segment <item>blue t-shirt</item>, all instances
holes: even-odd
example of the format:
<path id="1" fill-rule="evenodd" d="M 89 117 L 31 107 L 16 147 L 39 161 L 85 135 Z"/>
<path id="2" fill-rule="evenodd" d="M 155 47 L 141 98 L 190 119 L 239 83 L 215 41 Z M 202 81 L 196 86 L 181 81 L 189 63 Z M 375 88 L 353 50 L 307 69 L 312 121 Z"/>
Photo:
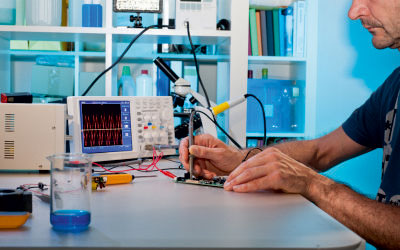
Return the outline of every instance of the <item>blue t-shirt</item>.
<path id="1" fill-rule="evenodd" d="M 400 204 L 400 115 L 398 111 L 400 107 L 399 93 L 400 85 L 400 68 L 399 66 L 371 96 L 362 106 L 355 110 L 349 118 L 344 122 L 342 126 L 346 134 L 353 140 L 362 145 L 373 149 L 378 148 L 383 148 L 382 170 L 381 185 L 376 198 L 380 202 L 393 204 L 399 206 Z"/>

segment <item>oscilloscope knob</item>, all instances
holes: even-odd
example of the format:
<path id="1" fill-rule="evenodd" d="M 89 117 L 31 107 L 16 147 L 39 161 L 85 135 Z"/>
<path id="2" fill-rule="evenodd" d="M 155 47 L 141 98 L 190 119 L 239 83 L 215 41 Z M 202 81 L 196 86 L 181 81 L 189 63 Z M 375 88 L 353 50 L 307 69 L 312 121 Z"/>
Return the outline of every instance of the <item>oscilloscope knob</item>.
<path id="1" fill-rule="evenodd" d="M 160 137 L 163 138 L 168 138 L 168 136 L 167 132 L 163 131 L 161 132 L 160 133 Z"/>
<path id="2" fill-rule="evenodd" d="M 161 135 L 159 133 L 154 131 L 154 132 L 151 133 L 152 137 L 155 139 L 156 139 Z"/>
<path id="3" fill-rule="evenodd" d="M 144 137 L 145 141 L 150 141 L 152 139 L 152 135 L 149 133 L 145 133 L 143 137 Z"/>
<path id="4" fill-rule="evenodd" d="M 160 116 L 160 117 L 162 121 L 166 121 L 171 120 L 169 119 L 173 116 L 172 115 L 169 109 L 165 108 L 162 111 L 161 109 Z"/>
<path id="5" fill-rule="evenodd" d="M 151 116 L 149 115 L 145 115 L 144 117 L 144 121 L 148 122 L 149 120 L 150 122 Z"/>

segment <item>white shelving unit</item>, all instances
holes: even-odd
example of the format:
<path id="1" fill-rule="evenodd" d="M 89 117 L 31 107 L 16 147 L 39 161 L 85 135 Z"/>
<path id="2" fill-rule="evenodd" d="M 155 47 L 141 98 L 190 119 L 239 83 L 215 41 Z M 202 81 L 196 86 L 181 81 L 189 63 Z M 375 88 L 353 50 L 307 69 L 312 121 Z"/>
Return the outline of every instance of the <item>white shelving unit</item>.
<path id="1" fill-rule="evenodd" d="M 318 0 L 306 0 L 306 52 L 304 57 L 287 57 L 265 56 L 248 56 L 248 60 L 249 68 L 255 68 L 259 70 L 264 67 L 268 68 L 269 72 L 273 72 L 273 76 L 270 78 L 293 80 L 305 81 L 305 103 L 304 132 L 287 133 L 268 133 L 266 137 L 280 137 L 303 138 L 311 138 L 315 137 L 316 109 L 317 65 L 317 42 Z M 262 137 L 264 133 L 246 133 L 247 137 Z"/>
<path id="2" fill-rule="evenodd" d="M 75 57 L 75 94 L 79 89 L 79 77 L 82 61 L 88 58 L 104 59 L 105 68 L 111 66 L 118 56 L 116 43 L 123 42 L 130 42 L 134 35 L 138 34 L 143 29 L 113 28 L 113 11 L 112 1 L 106 1 L 105 12 L 105 28 L 61 27 L 21 26 L 0 26 L 0 92 L 10 92 L 13 88 L 12 64 L 14 59 L 20 57 L 34 57 L 38 55 L 66 55 Z M 215 44 L 228 43 L 230 48 L 228 55 L 205 56 L 199 55 L 199 61 L 229 62 L 229 90 L 229 96 L 233 98 L 245 94 L 247 87 L 247 39 L 242 39 L 247 37 L 248 17 L 245 13 L 249 7 L 249 0 L 224 0 L 230 3 L 231 31 L 224 31 L 192 30 L 191 35 L 195 44 Z M 25 40 L 74 42 L 76 50 L 71 52 L 29 51 L 10 51 L 10 40 Z M 186 30 L 153 29 L 145 33 L 137 42 L 158 44 L 163 43 L 188 44 Z M 245 145 L 246 138 L 245 134 L 246 122 L 243 118 L 246 114 L 246 108 L 244 104 L 229 111 L 229 130 L 241 145 Z M 114 96 L 117 82 L 117 68 L 105 74 L 105 96 Z M 105 42 L 105 52 L 84 52 L 79 50 L 80 44 L 84 42 L 94 42 L 92 41 Z M 190 60 L 189 55 L 161 55 L 165 58 L 185 60 Z M 149 55 L 138 55 L 137 59 L 152 59 L 159 54 Z"/>

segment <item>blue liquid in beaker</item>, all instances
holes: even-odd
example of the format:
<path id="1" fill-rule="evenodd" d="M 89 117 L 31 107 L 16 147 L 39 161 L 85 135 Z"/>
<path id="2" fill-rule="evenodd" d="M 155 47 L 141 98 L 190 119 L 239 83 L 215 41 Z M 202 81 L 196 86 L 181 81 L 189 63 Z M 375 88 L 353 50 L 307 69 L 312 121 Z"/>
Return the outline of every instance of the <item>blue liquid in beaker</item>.
<path id="1" fill-rule="evenodd" d="M 91 216 L 90 212 L 82 210 L 58 210 L 50 214 L 50 221 L 53 226 L 54 229 L 58 231 L 62 231 L 77 232 L 82 231 L 87 229 L 89 224 L 91 220 Z"/>

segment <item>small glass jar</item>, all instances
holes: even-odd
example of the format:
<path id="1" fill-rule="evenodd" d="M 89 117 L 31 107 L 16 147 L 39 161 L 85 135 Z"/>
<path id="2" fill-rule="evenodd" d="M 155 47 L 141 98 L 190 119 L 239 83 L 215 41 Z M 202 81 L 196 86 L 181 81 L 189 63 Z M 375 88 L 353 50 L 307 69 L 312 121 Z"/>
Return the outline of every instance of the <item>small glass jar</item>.
<path id="1" fill-rule="evenodd" d="M 91 188 L 92 176 L 91 178 L 92 161 L 91 156 L 84 154 L 72 154 L 68 153 L 49 156 L 47 158 L 51 163 L 51 196 L 50 221 L 54 229 L 60 231 L 66 231 L 79 232 L 87 229 L 90 223 L 91 219 L 90 201 L 91 195 Z"/>

